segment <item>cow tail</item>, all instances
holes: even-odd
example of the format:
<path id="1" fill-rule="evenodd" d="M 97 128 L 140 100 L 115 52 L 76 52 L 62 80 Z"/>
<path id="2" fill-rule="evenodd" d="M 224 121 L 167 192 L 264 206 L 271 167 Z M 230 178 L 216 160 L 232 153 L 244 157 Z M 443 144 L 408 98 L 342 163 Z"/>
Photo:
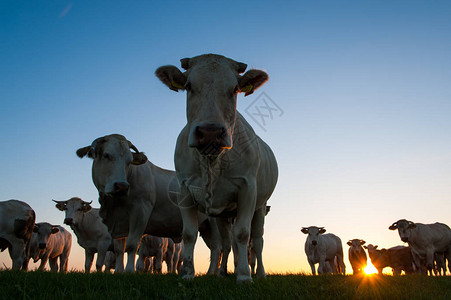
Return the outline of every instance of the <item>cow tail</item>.
<path id="1" fill-rule="evenodd" d="M 14 224 L 14 234 L 20 239 L 24 240 L 25 247 L 24 252 L 25 250 L 25 258 L 22 269 L 26 270 L 28 265 L 28 261 L 30 256 L 30 241 L 33 230 L 35 224 L 36 216 L 34 210 L 30 209 L 32 210 L 27 211 L 25 219 L 15 219 Z"/>

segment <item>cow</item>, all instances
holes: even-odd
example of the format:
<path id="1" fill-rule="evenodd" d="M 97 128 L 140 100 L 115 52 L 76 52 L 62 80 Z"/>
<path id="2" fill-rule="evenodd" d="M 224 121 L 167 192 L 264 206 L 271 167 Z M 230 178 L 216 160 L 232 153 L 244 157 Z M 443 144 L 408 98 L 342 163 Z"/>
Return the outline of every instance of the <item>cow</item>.
<path id="1" fill-rule="evenodd" d="M 236 240 L 238 247 L 238 263 L 235 269 L 238 283 L 252 281 L 249 268 L 247 251 L 249 239 L 252 238 L 257 260 L 256 276 L 266 277 L 262 259 L 264 218 L 266 204 L 275 188 L 278 176 L 277 162 L 271 149 L 262 139 L 257 136 L 251 126 L 237 110 L 237 97 L 239 93 L 251 94 L 268 80 L 268 75 L 263 71 L 254 69 L 247 71 L 243 76 L 239 75 L 245 72 L 247 65 L 219 55 L 207 54 L 181 60 L 181 67 L 186 70 L 183 74 L 177 67 L 169 65 L 160 67 L 155 72 L 157 77 L 170 89 L 176 91 L 187 90 L 187 123 L 178 136 L 174 155 L 176 172 L 180 187 L 178 202 L 182 212 L 183 224 L 184 259 L 181 271 L 182 278 L 191 279 L 195 275 L 193 259 L 198 223 L 198 211 L 217 218 L 216 222 L 220 231 L 223 255 L 222 264 L 226 261 L 231 248 L 232 238 Z M 237 218 L 233 227 L 233 237 L 229 235 L 231 225 L 228 218 Z"/>
<path id="2" fill-rule="evenodd" d="M 365 241 L 360 239 L 352 239 L 347 242 L 347 243 L 350 247 L 348 251 L 348 256 L 353 270 L 353 274 L 356 275 L 363 274 L 365 267 L 366 269 L 367 263 L 367 256 L 365 251 L 363 247 L 362 247 L 365 243 Z"/>
<path id="3" fill-rule="evenodd" d="M 77 237 L 78 244 L 85 250 L 85 272 L 89 274 L 95 253 L 97 252 L 96 269 L 99 273 L 102 269 L 107 251 L 114 249 L 113 240 L 106 225 L 102 221 L 99 215 L 99 209 L 90 207 L 92 202 L 86 202 L 76 196 L 70 199 L 65 201 L 59 201 L 53 200 L 56 204 L 56 208 L 65 212 L 64 224 L 69 225 Z M 123 260 L 123 252 L 117 255 Z M 118 252 L 120 252 L 121 247 L 116 247 Z M 116 243 L 122 243 L 122 240 L 117 240 Z"/>
<path id="4" fill-rule="evenodd" d="M 138 250 L 138 259 L 136 263 L 136 270 L 140 272 L 145 272 L 149 271 L 150 267 L 150 259 L 155 258 L 152 264 L 152 268 L 155 273 L 162 273 L 162 266 L 163 256 L 166 254 L 168 246 L 168 238 L 163 238 L 155 236 L 150 235 L 146 235 L 142 237 Z M 172 256 L 171 258 L 171 265 L 172 263 Z M 169 265 L 168 268 L 169 271 Z"/>
<path id="5" fill-rule="evenodd" d="M 442 223 L 426 224 L 412 222 L 405 219 L 401 219 L 389 226 L 389 230 L 398 230 L 398 233 L 402 241 L 406 243 L 410 246 L 415 265 L 420 272 L 424 274 L 424 270 L 421 266 L 423 265 L 422 261 L 424 261 L 427 270 L 431 273 L 434 266 L 434 256 L 436 252 L 444 252 L 449 264 L 448 266 L 451 270 L 451 229 L 447 225 Z"/>
<path id="6" fill-rule="evenodd" d="M 384 268 L 387 267 L 391 267 L 394 275 L 401 275 L 402 270 L 407 274 L 412 274 L 415 272 L 413 266 L 413 261 L 411 252 L 410 247 L 401 246 L 397 246 L 386 249 L 381 249 L 379 250 L 377 245 L 368 244 L 367 246 L 364 246 L 367 251 L 373 265 L 378 271 L 378 274 L 381 275 Z"/>
<path id="7" fill-rule="evenodd" d="M 345 275 L 345 267 L 343 259 L 343 252 L 341 239 L 332 233 L 324 234 L 327 231 L 322 227 L 311 226 L 309 227 L 302 227 L 301 232 L 308 235 L 305 244 L 305 250 L 313 275 L 316 275 L 315 264 L 319 262 L 318 273 L 322 274 L 330 272 L 330 271 Z"/>
<path id="8" fill-rule="evenodd" d="M 7 247 L 12 261 L 12 270 L 27 270 L 29 258 L 29 243 L 35 223 L 35 212 L 27 203 L 17 200 L 9 200 L 5 201 L 0 201 L 0 250 L 3 252 Z"/>
<path id="9" fill-rule="evenodd" d="M 168 237 L 178 242 L 182 239 L 182 233 L 183 223 L 181 213 L 176 200 L 179 187 L 174 171 L 167 170 L 160 168 L 149 161 L 144 153 L 139 152 L 137 148 L 123 136 L 118 134 L 113 134 L 95 139 L 91 145 L 78 149 L 75 153 L 81 158 L 86 156 L 93 159 L 92 170 L 92 179 L 99 193 L 100 210 L 99 214 L 106 226 L 113 239 L 127 238 L 125 248 L 128 258 L 125 272 L 131 272 L 135 271 L 135 255 L 142 236 L 146 234 L 162 237 Z M 217 264 L 221 250 L 217 242 L 209 243 L 204 239 L 211 252 L 211 261 L 208 275 L 217 272 Z M 207 228 L 214 232 L 207 235 L 212 236 L 211 240 L 215 241 L 219 239 L 216 227 L 212 226 Z M 204 215 L 198 222 L 208 222 L 208 217 Z"/>
<path id="10" fill-rule="evenodd" d="M 50 270 L 54 272 L 58 271 L 58 265 L 57 261 L 59 257 L 59 272 L 67 272 L 69 255 L 71 250 L 72 238 L 71 234 L 61 226 L 57 225 L 52 225 L 46 222 L 41 222 L 35 224 L 30 243 L 30 255 L 33 259 L 35 263 L 39 260 L 42 260 L 38 269 L 42 271 L 49 260 Z"/>

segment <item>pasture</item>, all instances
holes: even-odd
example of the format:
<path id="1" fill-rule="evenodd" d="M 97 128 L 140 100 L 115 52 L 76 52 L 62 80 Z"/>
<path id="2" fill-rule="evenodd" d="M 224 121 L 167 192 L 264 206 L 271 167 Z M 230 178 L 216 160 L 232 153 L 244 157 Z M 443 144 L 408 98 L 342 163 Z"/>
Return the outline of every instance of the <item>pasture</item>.
<path id="1" fill-rule="evenodd" d="M 198 276 L 189 281 L 182 280 L 179 276 L 171 274 L 162 275 L 144 274 L 112 274 L 98 273 L 86 274 L 78 272 L 71 272 L 64 274 L 48 272 L 30 272 L 8 271 L 2 270 L 0 274 L 1 299 L 451 299 L 451 281 L 449 277 L 429 277 L 417 275 L 403 276 L 339 276 L 335 275 L 313 276 L 301 274 L 276 274 L 268 275 L 266 280 L 255 279 L 253 284 L 236 285 L 235 276 L 230 275 L 225 278 L 219 278 L 215 276 Z"/>

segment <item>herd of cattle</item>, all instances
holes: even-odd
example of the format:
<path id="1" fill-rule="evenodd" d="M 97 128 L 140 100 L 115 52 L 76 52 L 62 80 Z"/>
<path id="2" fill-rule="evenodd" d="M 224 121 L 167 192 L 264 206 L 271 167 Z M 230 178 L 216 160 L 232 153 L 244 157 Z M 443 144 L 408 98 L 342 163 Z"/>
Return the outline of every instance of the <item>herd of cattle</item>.
<path id="1" fill-rule="evenodd" d="M 451 271 L 451 229 L 447 225 L 442 223 L 426 224 L 416 223 L 402 219 L 390 225 L 389 230 L 397 230 L 402 241 L 409 244 L 406 246 L 397 246 L 387 249 L 378 249 L 377 245 L 368 244 L 362 239 L 353 239 L 347 242 L 349 246 L 348 257 L 353 270 L 353 274 L 361 274 L 367 266 L 368 258 L 364 249 L 366 248 L 372 264 L 381 275 L 385 267 L 391 267 L 394 275 L 400 275 L 403 270 L 405 274 L 419 273 L 424 274 L 446 275 L 446 261 L 448 261 L 448 267 Z M 326 230 L 322 227 L 311 226 L 300 229 L 303 233 L 308 235 L 305 244 L 305 251 L 313 274 L 316 274 L 315 264 L 319 263 L 318 273 L 322 274 L 326 273 L 345 274 L 345 266 L 343 262 L 343 252 L 341 239 L 332 233 L 324 234 Z"/>
<path id="2" fill-rule="evenodd" d="M 208 54 L 180 60 L 183 71 L 172 65 L 159 67 L 154 74 L 172 91 L 184 90 L 187 94 L 187 123 L 177 138 L 174 157 L 175 171 L 165 170 L 153 164 L 125 136 L 114 134 L 95 139 L 91 144 L 75 151 L 78 156 L 92 159 L 92 180 L 99 193 L 100 209 L 92 208 L 89 203 L 77 198 L 56 202 L 56 208 L 65 212 L 64 223 L 70 226 L 77 237 L 79 245 L 85 249 L 85 271 L 89 273 L 95 252 L 97 253 L 96 270 L 102 269 L 131 272 L 148 270 L 152 266 L 157 272 L 161 270 L 161 262 L 165 260 L 169 271 L 179 272 L 182 278 L 194 278 L 194 248 L 199 233 L 210 250 L 210 264 L 207 274 L 226 275 L 228 256 L 233 248 L 235 271 L 238 283 L 252 281 L 251 274 L 261 277 L 266 277 L 262 259 L 264 220 L 269 208 L 267 202 L 274 190 L 278 179 L 278 167 L 274 154 L 268 145 L 256 135 L 251 126 L 236 109 L 237 93 L 251 94 L 269 79 L 264 71 L 253 69 L 246 72 L 247 65 L 219 55 Z M 12 269 L 27 269 L 29 259 L 40 260 L 42 269 L 48 260 L 52 271 L 57 269 L 57 259 L 60 259 L 59 271 L 66 271 L 72 236 L 62 227 L 44 223 L 35 223 L 36 217 L 32 208 L 22 201 L 9 200 L 0 203 L 0 247 L 2 251 L 8 248 L 13 262 Z M 392 225 L 393 229 L 398 229 L 401 239 L 409 244 L 410 250 L 396 248 L 377 250 L 377 246 L 368 245 L 369 256 L 378 269 L 389 266 L 406 272 L 432 270 L 435 261 L 443 271 L 445 258 L 450 260 L 451 231 L 445 224 L 426 225 L 400 220 Z M 314 275 L 314 264 L 319 263 L 319 273 L 345 273 L 341 240 L 333 234 L 323 234 L 325 229 L 312 226 L 301 230 L 308 235 L 305 250 Z M 350 257 L 354 272 L 361 270 L 367 259 L 360 240 L 351 240 Z M 398 262 L 398 257 L 410 258 L 411 263 Z M 127 262 L 124 269 L 124 253 L 127 253 Z M 140 256 L 135 264 L 136 252 Z"/>

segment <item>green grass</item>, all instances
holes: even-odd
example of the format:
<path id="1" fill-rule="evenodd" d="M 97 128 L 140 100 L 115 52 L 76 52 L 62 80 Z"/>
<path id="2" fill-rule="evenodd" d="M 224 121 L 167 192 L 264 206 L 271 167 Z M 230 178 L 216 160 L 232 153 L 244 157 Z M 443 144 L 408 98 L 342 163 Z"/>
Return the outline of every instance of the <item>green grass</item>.
<path id="1" fill-rule="evenodd" d="M 349 276 L 312 276 L 291 274 L 283 275 L 268 275 L 266 280 L 255 279 L 253 284 L 236 285 L 234 275 L 223 278 L 218 278 L 214 276 L 198 276 L 194 280 L 186 281 L 181 279 L 176 275 L 126 274 L 111 274 L 97 273 L 87 274 L 75 272 L 64 274 L 45 272 L 34 272 L 0 271 L 0 299 L 177 299 L 451 299 L 451 277 L 401 276 L 365 276 L 361 277 Z"/>

